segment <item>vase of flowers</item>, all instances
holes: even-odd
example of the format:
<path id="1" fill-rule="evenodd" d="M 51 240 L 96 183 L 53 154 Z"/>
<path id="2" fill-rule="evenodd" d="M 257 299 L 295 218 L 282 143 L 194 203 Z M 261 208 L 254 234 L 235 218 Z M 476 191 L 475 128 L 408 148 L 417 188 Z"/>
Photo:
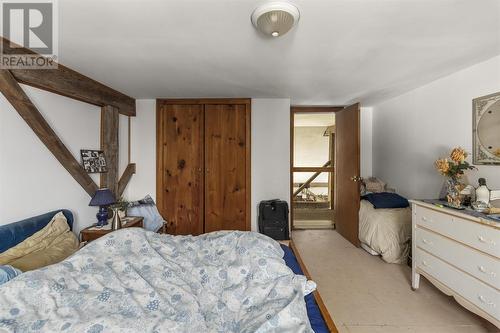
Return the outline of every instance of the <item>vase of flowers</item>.
<path id="1" fill-rule="evenodd" d="M 120 197 L 115 203 L 109 206 L 108 215 L 110 217 L 107 222 L 111 223 L 113 218 L 114 212 L 113 210 L 116 208 L 119 216 L 122 219 L 126 217 L 127 213 L 127 209 L 129 205 L 129 202 L 122 197 Z"/>
<path id="2" fill-rule="evenodd" d="M 452 150 L 449 157 L 436 160 L 435 165 L 437 169 L 440 173 L 448 178 L 446 182 L 446 199 L 451 206 L 457 207 L 461 207 L 463 198 L 461 192 L 466 186 L 460 181 L 466 170 L 472 170 L 476 168 L 466 161 L 468 154 L 462 147 L 457 147 Z"/>

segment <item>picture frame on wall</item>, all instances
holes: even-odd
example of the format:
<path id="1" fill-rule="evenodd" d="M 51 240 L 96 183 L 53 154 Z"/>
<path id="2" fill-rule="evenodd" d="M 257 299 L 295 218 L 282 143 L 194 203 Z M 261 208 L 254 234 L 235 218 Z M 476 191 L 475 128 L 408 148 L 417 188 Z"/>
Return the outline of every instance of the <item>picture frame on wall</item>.
<path id="1" fill-rule="evenodd" d="M 476 98 L 473 101 L 473 163 L 477 165 L 500 165 L 500 132 L 498 129 L 500 125 L 500 92 Z"/>
<path id="2" fill-rule="evenodd" d="M 105 156 L 104 151 L 100 150 L 95 150 L 83 149 L 80 150 L 81 154 L 82 165 L 87 173 L 103 173 L 107 172 L 107 165 Z"/>

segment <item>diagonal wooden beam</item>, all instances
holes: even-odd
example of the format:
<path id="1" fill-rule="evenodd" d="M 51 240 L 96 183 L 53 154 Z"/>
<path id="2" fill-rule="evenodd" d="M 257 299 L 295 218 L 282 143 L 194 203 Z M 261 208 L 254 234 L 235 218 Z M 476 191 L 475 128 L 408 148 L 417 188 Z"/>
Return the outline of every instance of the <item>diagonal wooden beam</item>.
<path id="1" fill-rule="evenodd" d="M 19 114 L 35 133 L 42 142 L 52 153 L 62 165 L 83 188 L 90 196 L 93 196 L 98 187 L 71 153 L 58 137 L 36 107 L 25 93 L 11 73 L 7 70 L 1 68 L 0 73 L 0 91 L 13 106 Z"/>
<path id="2" fill-rule="evenodd" d="M 136 170 L 136 165 L 135 163 L 131 163 L 129 164 L 128 164 L 120 179 L 118 183 L 118 192 L 117 196 L 120 197 L 123 193 L 133 174 L 135 174 Z"/>
<path id="3" fill-rule="evenodd" d="M 118 192 L 118 169 L 119 147 L 119 116 L 118 109 L 112 106 L 105 106 L 101 108 L 101 148 L 106 156 L 107 168 L 107 173 L 101 173 L 100 181 L 101 187 L 106 187 L 110 189 L 117 198 L 119 197 Z"/>
<path id="4" fill-rule="evenodd" d="M 119 109 L 119 113 L 129 116 L 135 116 L 136 112 L 135 99 L 113 89 L 103 84 L 58 63 L 58 69 L 10 69 L 13 76 L 19 82 L 45 90 L 71 98 L 99 106 L 111 105 Z M 7 55 L 20 54 L 37 54 L 31 50 L 23 47 L 12 48 L 9 40 L 0 36 L 0 40 L 3 54 Z"/>
<path id="5" fill-rule="evenodd" d="M 316 172 L 294 192 L 292 197 L 294 198 L 302 191 L 314 181 L 322 172 L 323 171 L 318 171 Z M 326 162 L 322 167 L 327 167 L 331 164 L 331 160 L 330 160 Z"/>

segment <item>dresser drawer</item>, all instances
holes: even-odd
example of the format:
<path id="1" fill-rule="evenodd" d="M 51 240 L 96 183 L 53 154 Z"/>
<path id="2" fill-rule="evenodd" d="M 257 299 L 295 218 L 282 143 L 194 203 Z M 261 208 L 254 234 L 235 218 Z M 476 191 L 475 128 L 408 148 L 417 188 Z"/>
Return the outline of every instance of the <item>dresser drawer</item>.
<path id="1" fill-rule="evenodd" d="M 484 282 L 500 290 L 500 260 L 478 251 L 464 245 L 434 233 L 423 229 L 417 228 L 416 233 L 416 238 L 417 246 L 470 274 Z"/>
<path id="2" fill-rule="evenodd" d="M 420 206 L 416 206 L 416 224 L 437 232 L 441 234 L 468 245 L 479 250 L 490 254 L 496 257 L 500 257 L 500 230 L 490 227 L 482 225 L 478 223 L 443 213 L 427 208 Z"/>
<path id="3" fill-rule="evenodd" d="M 420 250 L 417 253 L 416 257 L 418 269 L 428 274 L 449 288 L 455 293 L 466 299 L 496 319 L 500 320 L 500 293 L 499 291 L 464 273 L 459 270 L 435 257 Z"/>

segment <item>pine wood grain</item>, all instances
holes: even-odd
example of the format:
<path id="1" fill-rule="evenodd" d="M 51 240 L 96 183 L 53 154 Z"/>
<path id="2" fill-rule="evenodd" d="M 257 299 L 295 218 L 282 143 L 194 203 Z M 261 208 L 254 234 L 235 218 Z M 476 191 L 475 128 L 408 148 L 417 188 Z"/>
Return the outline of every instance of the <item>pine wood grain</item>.
<path id="1" fill-rule="evenodd" d="M 100 183 L 101 187 L 108 187 L 118 200 L 119 194 L 118 187 L 118 166 L 119 144 L 119 116 L 118 109 L 112 106 L 105 106 L 101 108 L 101 148 L 104 152 L 106 158 L 107 168 L 107 172 L 100 174 Z"/>
<path id="2" fill-rule="evenodd" d="M 210 104 L 205 106 L 205 164 L 206 168 L 205 183 L 205 201 L 206 205 L 205 214 L 205 231 L 209 232 L 217 230 L 249 230 L 248 219 L 250 213 L 247 206 L 247 191 L 249 187 L 247 180 L 247 133 L 246 121 L 247 117 L 247 106 L 243 104 Z"/>
<path id="3" fill-rule="evenodd" d="M 159 100 L 157 111 L 157 153 L 157 202 L 160 213 L 169 224 L 169 233 L 180 235 L 192 234 L 196 235 L 204 232 L 204 173 L 204 161 L 203 138 L 204 128 L 203 105 L 195 104 L 188 104 L 172 105 L 163 103 Z"/>

